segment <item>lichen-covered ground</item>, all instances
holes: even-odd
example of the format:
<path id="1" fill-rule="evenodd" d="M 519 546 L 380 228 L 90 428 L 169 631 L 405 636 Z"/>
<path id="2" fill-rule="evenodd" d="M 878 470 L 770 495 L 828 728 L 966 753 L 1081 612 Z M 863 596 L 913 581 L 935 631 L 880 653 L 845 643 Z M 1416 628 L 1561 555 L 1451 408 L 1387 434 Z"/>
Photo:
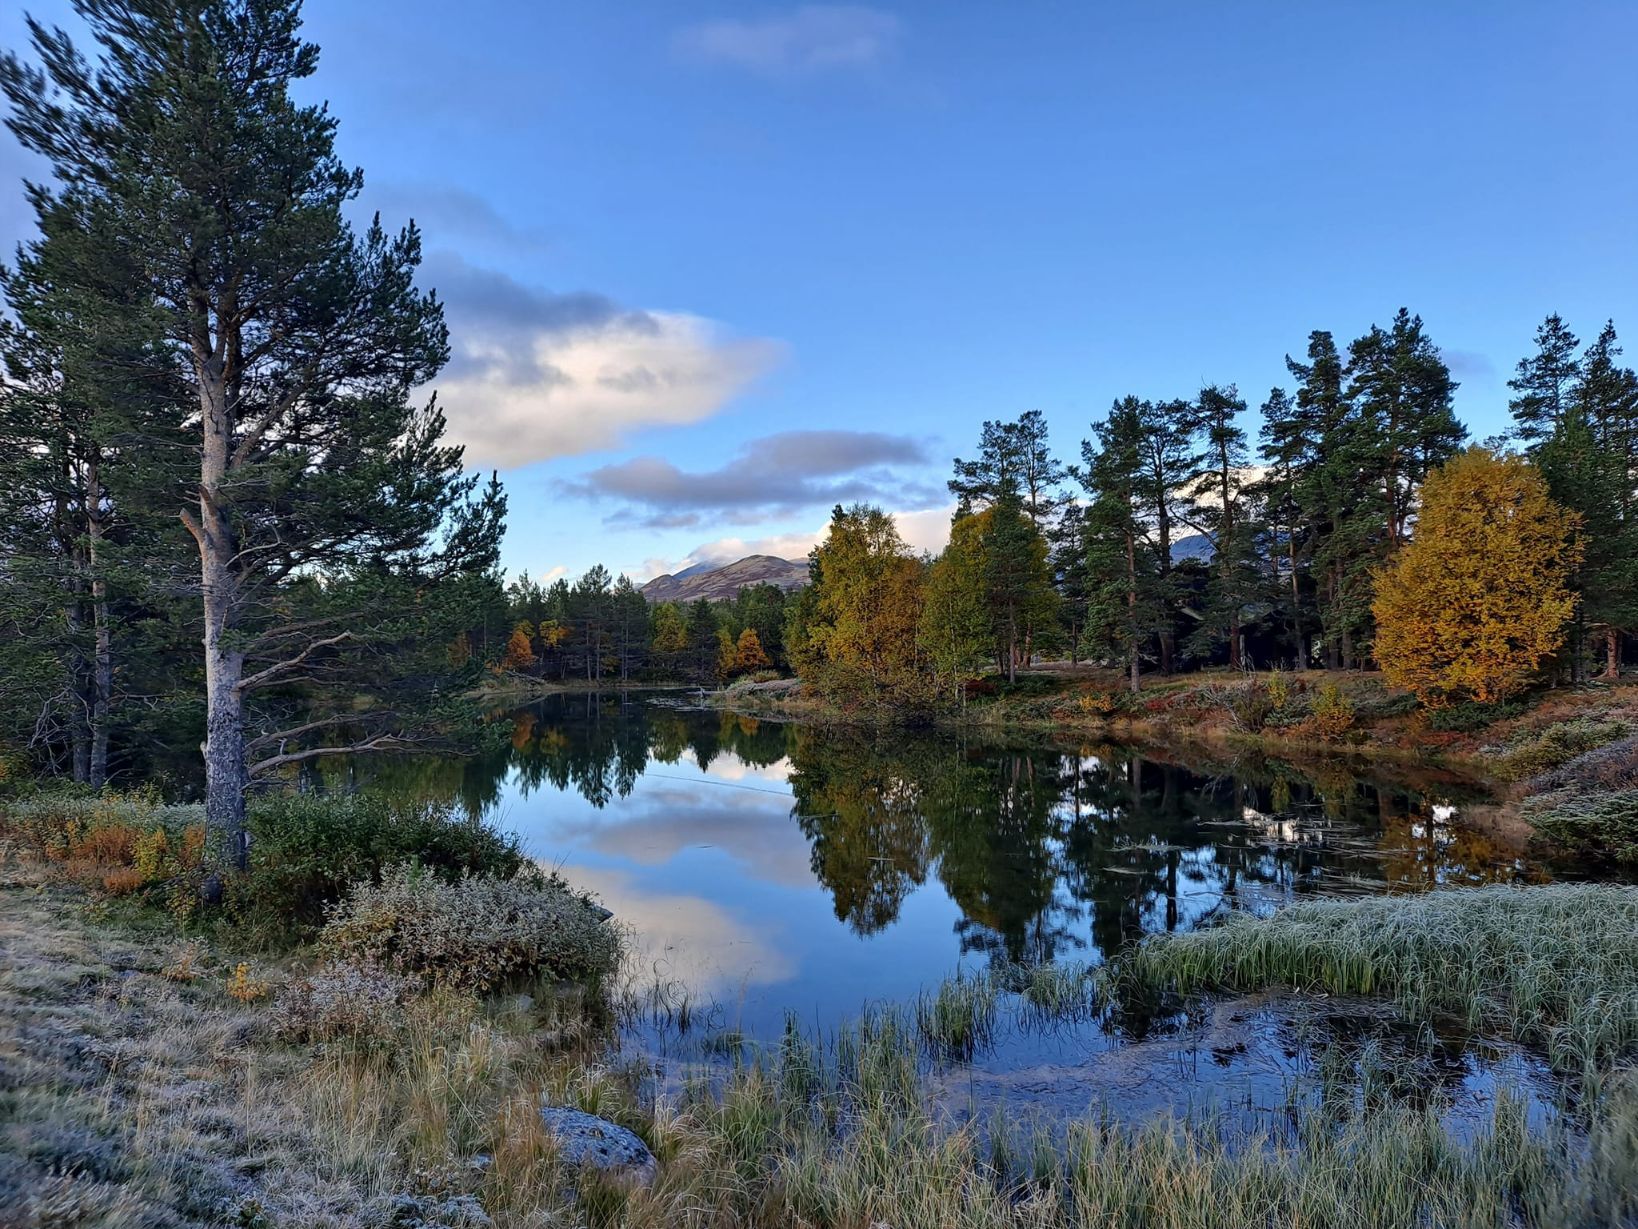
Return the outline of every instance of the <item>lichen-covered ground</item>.
<path id="1" fill-rule="evenodd" d="M 91 897 L 14 864 L 0 867 L 0 1226 L 173 1226 L 255 1222 L 263 1190 L 280 1189 L 280 1203 L 325 1202 L 293 1165 L 304 1152 L 300 1117 L 276 1095 L 281 1070 L 302 1060 L 288 1051 L 255 1045 L 259 1014 L 228 996 L 225 979 L 206 952 L 189 963 L 175 938 L 101 920 Z"/>

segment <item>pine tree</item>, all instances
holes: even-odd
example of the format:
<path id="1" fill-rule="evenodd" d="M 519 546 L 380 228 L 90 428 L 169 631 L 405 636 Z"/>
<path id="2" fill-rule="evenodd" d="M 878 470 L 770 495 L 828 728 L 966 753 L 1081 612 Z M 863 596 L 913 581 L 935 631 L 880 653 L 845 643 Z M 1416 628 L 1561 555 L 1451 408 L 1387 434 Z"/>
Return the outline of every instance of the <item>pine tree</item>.
<path id="1" fill-rule="evenodd" d="M 1579 597 L 1571 672 L 1579 676 L 1589 627 L 1603 640 L 1604 675 L 1610 678 L 1619 676 L 1621 635 L 1638 624 L 1638 532 L 1630 455 L 1634 430 L 1638 425 L 1638 376 L 1617 364 L 1621 352 L 1612 322 L 1607 324 L 1582 357 L 1579 372 L 1553 431 L 1532 450 L 1554 498 L 1579 516 L 1583 557 L 1572 584 Z"/>
<path id="2" fill-rule="evenodd" d="M 1312 446 L 1307 419 L 1284 389 L 1275 386 L 1261 408 L 1261 443 L 1259 452 L 1266 469 L 1257 494 L 1267 511 L 1271 557 L 1268 572 L 1274 583 L 1270 595 L 1289 629 L 1293 666 L 1300 670 L 1309 662 L 1308 638 L 1312 630 L 1312 589 L 1308 571 L 1310 540 L 1302 496 L 1307 467 L 1312 461 Z"/>
<path id="3" fill-rule="evenodd" d="M 1017 493 L 1004 490 L 998 500 L 981 515 L 982 572 L 984 599 L 990 615 L 998 666 L 1010 681 L 1016 681 L 1018 664 L 1027 659 L 1033 629 L 1050 624 L 1054 610 L 1054 595 L 1051 587 L 1045 538 L 1031 522 Z"/>
<path id="4" fill-rule="evenodd" d="M 348 720 L 341 712 L 247 739 L 247 702 L 343 659 L 347 647 L 372 632 L 373 618 L 339 609 L 342 593 L 361 603 L 374 594 L 403 612 L 406 585 L 493 567 L 503 500 L 496 486 L 477 504 L 468 503 L 476 481 L 461 475 L 460 450 L 442 444 L 443 415 L 409 400 L 448 358 L 440 305 L 413 285 L 421 244 L 413 227 L 391 237 L 377 224 L 358 237 L 342 216 L 362 181 L 333 154 L 335 122 L 322 107 L 296 103 L 289 88 L 314 72 L 318 49 L 298 38 L 298 8 L 291 0 L 220 0 L 200 5 L 158 1 L 130 6 L 80 0 L 75 7 L 102 53 L 95 69 L 61 34 L 30 24 L 38 70 L 9 55 L 0 61 L 0 79 L 19 141 L 49 161 L 57 186 L 33 193 L 40 213 L 65 205 L 84 215 L 92 238 L 72 272 L 78 286 L 118 303 L 122 287 L 107 285 L 109 268 L 140 269 L 145 293 L 129 310 L 151 321 L 177 355 L 197 450 L 197 503 L 177 511 L 198 549 L 205 668 L 207 821 L 233 863 L 245 863 L 244 796 L 248 775 L 338 749 L 308 741 Z M 302 581 L 322 572 L 348 575 L 348 584 L 323 592 Z M 250 764 L 247 748 L 298 744 Z M 377 730 L 354 747 L 392 745 L 392 732 Z"/>
<path id="5" fill-rule="evenodd" d="M 1507 383 L 1516 395 L 1508 403 L 1516 424 L 1515 434 L 1531 448 L 1548 438 L 1562 421 L 1570 403 L 1572 390 L 1579 374 L 1577 353 L 1580 343 L 1556 312 L 1546 318 L 1536 333 L 1536 353 L 1520 361 L 1515 377 Z"/>
<path id="6" fill-rule="evenodd" d="M 1174 530 L 1181 517 L 1188 481 L 1199 465 L 1200 455 L 1194 444 L 1194 406 L 1184 398 L 1155 403 L 1130 399 L 1137 412 L 1138 494 L 1142 517 L 1153 536 L 1154 573 L 1149 586 L 1158 625 L 1159 664 L 1162 674 L 1170 674 L 1176 666 L 1175 627 L 1180 598 L 1173 561 Z"/>
<path id="7" fill-rule="evenodd" d="M 1193 524 L 1211 540 L 1213 551 L 1211 580 L 1207 591 L 1206 614 L 1195 642 L 1208 644 L 1227 641 L 1230 668 L 1241 668 L 1241 621 L 1243 609 L 1256 598 L 1259 585 L 1256 554 L 1256 535 L 1245 487 L 1245 473 L 1250 463 L 1246 434 L 1237 421 L 1247 407 L 1232 384 L 1226 388 L 1207 386 L 1201 390 L 1193 411 L 1193 427 L 1204 445 L 1196 469 L 1190 476 Z"/>
<path id="8" fill-rule="evenodd" d="M 1132 396 L 1115 402 L 1108 417 L 1094 426 L 1094 440 L 1082 441 L 1082 464 L 1074 474 L 1090 497 L 1085 522 L 1085 553 L 1088 582 L 1087 633 L 1089 642 L 1125 659 L 1131 691 L 1140 690 L 1142 646 L 1166 611 L 1155 590 L 1151 551 L 1144 541 L 1144 519 L 1149 506 L 1147 480 L 1152 472 L 1144 451 L 1151 432 L 1150 407 Z"/>
<path id="9" fill-rule="evenodd" d="M 1466 431 L 1453 414 L 1452 399 L 1457 386 L 1438 350 L 1424 332 L 1421 320 L 1401 307 L 1388 331 L 1375 327 L 1350 346 L 1348 397 L 1361 434 L 1369 441 L 1369 474 L 1380 487 L 1387 545 L 1390 550 L 1404 541 L 1412 511 L 1412 494 L 1430 472 L 1453 456 L 1466 441 Z"/>

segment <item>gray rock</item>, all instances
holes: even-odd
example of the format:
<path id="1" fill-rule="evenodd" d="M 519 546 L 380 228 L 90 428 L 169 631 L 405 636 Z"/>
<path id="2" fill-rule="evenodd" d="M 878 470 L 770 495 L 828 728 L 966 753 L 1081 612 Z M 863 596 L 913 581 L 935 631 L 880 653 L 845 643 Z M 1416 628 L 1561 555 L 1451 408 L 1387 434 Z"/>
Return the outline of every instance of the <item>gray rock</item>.
<path id="1" fill-rule="evenodd" d="M 657 1160 L 645 1143 L 631 1131 L 603 1118 L 569 1107 L 543 1105 L 540 1111 L 543 1124 L 556 1141 L 562 1161 L 577 1168 L 591 1168 L 606 1176 L 641 1186 L 652 1184 L 657 1172 Z"/>

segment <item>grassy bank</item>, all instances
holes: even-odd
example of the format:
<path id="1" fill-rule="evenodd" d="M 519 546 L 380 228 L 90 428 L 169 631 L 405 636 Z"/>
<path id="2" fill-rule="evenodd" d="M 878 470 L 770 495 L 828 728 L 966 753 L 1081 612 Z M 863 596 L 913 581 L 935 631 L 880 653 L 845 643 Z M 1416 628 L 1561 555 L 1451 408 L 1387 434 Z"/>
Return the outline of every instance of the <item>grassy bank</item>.
<path id="1" fill-rule="evenodd" d="M 1638 1093 L 1628 1066 L 1638 1055 L 1638 889 L 1572 886 L 1442 891 L 1419 897 L 1302 904 L 1266 921 L 1238 920 L 1202 934 L 1155 937 L 1108 969 L 1000 969 L 929 990 L 919 1001 L 877 1011 L 818 1041 L 798 1029 L 665 1098 L 609 1047 L 611 1001 L 592 955 L 491 966 L 491 950 L 552 952 L 564 915 L 511 913 L 502 927 L 450 926 L 473 902 L 453 895 L 472 872 L 445 877 L 390 861 L 334 898 L 328 921 L 293 946 L 270 946 L 265 926 L 241 931 L 162 911 L 139 890 L 114 895 L 82 864 L 39 854 L 44 804 L 33 804 L 25 824 L 6 818 L 0 892 L 1 977 L 0 1202 L 16 1224 L 833 1226 L 1170 1226 L 1606 1226 L 1638 1217 Z M 1256 1140 L 1209 1116 L 1130 1129 L 1090 1119 L 1046 1135 L 1001 1123 L 956 1128 L 929 1104 L 927 1071 L 984 1053 L 1004 1008 L 1052 1021 L 1120 1010 L 1123 997 L 1280 986 L 1313 992 L 1388 996 L 1414 1019 L 1450 1016 L 1545 1049 L 1583 1091 L 1571 1122 L 1530 1130 L 1521 1102 L 1502 1095 L 1474 1134 L 1454 1135 L 1433 1104 L 1359 1102 L 1350 1095 L 1293 1108 Z M 647 1190 L 604 1184 L 566 1170 L 536 1111 L 543 1101 L 579 1106 L 633 1128 L 657 1153 L 660 1176 Z M 442 936 L 430 949 L 409 941 L 416 933 Z"/>

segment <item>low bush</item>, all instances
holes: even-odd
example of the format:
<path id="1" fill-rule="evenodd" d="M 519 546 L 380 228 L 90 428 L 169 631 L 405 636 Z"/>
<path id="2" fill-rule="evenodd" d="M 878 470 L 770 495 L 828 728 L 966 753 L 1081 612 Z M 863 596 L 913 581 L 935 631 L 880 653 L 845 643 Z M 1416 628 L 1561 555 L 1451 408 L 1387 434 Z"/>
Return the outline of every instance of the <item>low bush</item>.
<path id="1" fill-rule="evenodd" d="M 1528 781 L 1527 788 L 1530 793 L 1543 793 L 1568 788 L 1581 791 L 1638 789 L 1638 734 L 1633 734 L 1585 753 Z"/>
<path id="2" fill-rule="evenodd" d="M 1529 798 L 1523 805 L 1522 814 L 1540 834 L 1580 857 L 1630 868 L 1638 868 L 1638 787 L 1606 792 L 1580 793 L 1565 790 Z"/>
<path id="3" fill-rule="evenodd" d="M 1576 718 L 1549 727 L 1516 743 L 1496 761 L 1497 772 L 1503 777 L 1512 780 L 1531 778 L 1568 763 L 1581 755 L 1620 740 L 1633 731 L 1625 721 Z"/>
<path id="4" fill-rule="evenodd" d="M 201 807 L 163 805 L 152 792 L 87 794 L 53 792 L 0 804 L 0 838 L 60 867 L 67 876 L 87 886 L 99 886 L 114 896 L 129 894 L 185 877 L 200 865 L 206 840 Z"/>
<path id="5" fill-rule="evenodd" d="M 380 968 L 397 975 L 464 990 L 491 991 L 513 981 L 542 977 L 596 984 L 614 971 L 620 951 L 619 935 L 592 900 L 571 891 L 562 881 L 531 869 L 509 877 L 468 874 L 448 882 L 417 866 L 400 865 L 385 870 L 379 881 L 358 881 L 331 911 L 320 937 L 321 948 L 335 958 Z"/>
<path id="6" fill-rule="evenodd" d="M 1292 729 L 1298 736 L 1325 742 L 1340 742 L 1355 729 L 1356 713 L 1352 700 L 1335 684 L 1328 682 L 1320 686 L 1314 694 L 1309 715 Z"/>
<path id="7" fill-rule="evenodd" d="M 1363 720 L 1376 720 L 1408 716 L 1416 712 L 1421 705 L 1414 693 L 1389 694 L 1385 692 L 1364 700 L 1357 705 L 1359 718 Z"/>
<path id="8" fill-rule="evenodd" d="M 326 909 L 359 880 L 378 880 L 389 867 L 414 860 L 430 876 L 450 882 L 471 874 L 507 877 L 515 874 L 527 863 L 516 838 L 480 821 L 471 820 L 450 806 L 428 804 L 394 805 L 373 796 L 297 796 L 263 799 L 252 807 L 248 821 L 251 839 L 249 872 L 229 886 L 235 911 L 247 920 L 282 925 L 301 938 L 323 924 Z"/>
<path id="9" fill-rule="evenodd" d="M 1482 730 L 1497 722 L 1522 716 L 1528 706 L 1524 701 L 1512 701 L 1501 703 L 1482 703 L 1475 701 L 1464 701 L 1433 709 L 1428 714 L 1428 727 L 1438 732 L 1467 733 Z"/>
<path id="10" fill-rule="evenodd" d="M 402 1005 L 416 987 L 409 980 L 368 965 L 334 962 L 286 985 L 273 1004 L 273 1025 L 276 1036 L 291 1042 L 322 1042 L 336 1040 L 383 1040 L 393 1035 L 402 1018 Z"/>

